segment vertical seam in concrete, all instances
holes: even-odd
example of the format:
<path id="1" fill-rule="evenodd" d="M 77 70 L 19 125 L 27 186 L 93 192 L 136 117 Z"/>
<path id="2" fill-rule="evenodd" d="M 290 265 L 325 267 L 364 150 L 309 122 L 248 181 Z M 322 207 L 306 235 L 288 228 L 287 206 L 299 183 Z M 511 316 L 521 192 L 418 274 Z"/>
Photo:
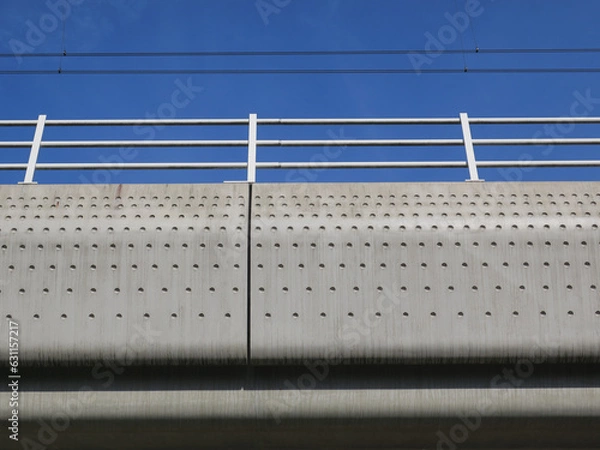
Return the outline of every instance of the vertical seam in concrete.
<path id="1" fill-rule="evenodd" d="M 252 204 L 253 200 L 252 193 L 252 183 L 248 183 L 248 195 L 247 218 L 247 271 L 246 275 L 247 279 L 247 353 L 247 364 L 251 365 L 251 296 L 252 298 L 251 289 L 252 288 L 251 281 L 251 274 L 252 270 L 251 257 L 252 242 L 251 238 L 252 228 Z"/>

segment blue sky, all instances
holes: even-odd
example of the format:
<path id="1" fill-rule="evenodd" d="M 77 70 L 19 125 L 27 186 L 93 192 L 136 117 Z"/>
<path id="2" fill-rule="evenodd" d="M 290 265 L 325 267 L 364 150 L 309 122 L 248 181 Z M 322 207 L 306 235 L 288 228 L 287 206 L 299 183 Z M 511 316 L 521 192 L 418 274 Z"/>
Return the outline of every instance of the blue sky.
<path id="1" fill-rule="evenodd" d="M 587 0 L 310 0 L 87 0 L 46 0 L 23 0 L 0 4 L 0 53 L 70 52 L 335 50 L 416 49 L 420 55 L 273 57 L 123 58 L 0 58 L 0 70 L 143 68 L 332 68 L 385 68 L 414 69 L 416 57 L 424 69 L 458 69 L 467 68 L 600 67 L 600 53 L 535 55 L 529 54 L 492 55 L 474 52 L 474 48 L 581 48 L 600 47 L 600 3 Z M 577 110 L 581 114 L 600 116 L 600 85 L 597 73 L 537 74 L 413 74 L 226 75 L 0 75 L 1 119 L 33 119 L 42 113 L 53 119 L 142 118 L 175 112 L 177 118 L 243 118 L 254 112 L 264 118 L 340 117 L 456 117 L 463 111 L 474 117 L 534 116 L 571 116 L 573 103 L 584 97 L 589 100 Z M 462 148 L 398 148 L 344 149 L 334 153 L 322 148 L 294 149 L 259 149 L 259 160 L 300 161 L 321 160 L 463 160 Z M 322 126 L 302 128 L 259 128 L 259 139 L 397 138 L 460 137 L 460 127 L 385 127 Z M 258 181 L 460 181 L 468 177 L 466 169 L 435 170 L 259 171 Z M 152 129 L 116 128 L 46 129 L 46 140 L 87 139 L 245 139 L 245 127 Z M 116 171 L 111 173 L 39 172 L 35 180 L 45 183 L 66 183 L 92 181 L 128 182 L 216 182 L 246 178 L 242 171 L 223 172 L 209 171 L 158 172 Z M 597 147 L 482 147 L 476 149 L 478 159 L 598 159 Z M 243 161 L 244 149 L 144 149 L 127 156 L 126 162 L 175 161 Z M 586 125 L 550 130 L 539 126 L 473 127 L 473 137 L 553 137 L 599 137 L 600 126 Z M 480 170 L 485 180 L 599 180 L 600 169 Z M 40 162 L 96 162 L 124 160 L 118 149 L 86 150 L 41 149 Z M 31 140 L 33 129 L 0 128 L 0 140 Z M 3 149 L 0 162 L 26 162 L 28 151 Z M 183 83 L 189 87 L 188 98 L 179 97 L 180 108 L 172 108 L 173 94 Z M 23 173 L 0 171 L 0 183 L 14 183 L 23 178 Z M 440 55 L 425 52 L 431 45 L 430 35 L 442 41 Z M 463 28 L 461 18 L 468 17 L 469 27 Z M 466 54 L 447 52 L 465 48 Z"/>

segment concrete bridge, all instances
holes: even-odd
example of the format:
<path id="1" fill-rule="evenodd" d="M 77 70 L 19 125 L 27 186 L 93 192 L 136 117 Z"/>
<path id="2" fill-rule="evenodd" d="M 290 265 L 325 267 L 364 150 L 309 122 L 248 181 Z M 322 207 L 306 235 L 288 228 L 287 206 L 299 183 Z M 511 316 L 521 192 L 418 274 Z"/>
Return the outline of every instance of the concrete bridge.
<path id="1" fill-rule="evenodd" d="M 0 141 L 0 149 L 30 149 L 27 163 L 0 163 L 0 170 L 25 171 L 21 184 L 0 186 L 0 365 L 6 378 L 0 393 L 0 415 L 5 423 L 0 449 L 196 449 L 200 448 L 457 449 L 600 449 L 600 182 L 481 182 L 479 168 L 599 167 L 600 160 L 477 161 L 476 146 L 598 146 L 600 138 L 507 139 L 472 137 L 471 128 L 481 125 L 600 124 L 600 118 L 471 118 L 463 112 L 458 118 L 412 119 L 259 119 L 254 113 L 245 119 L 109 120 L 1 120 L 0 127 L 34 127 L 32 141 Z M 116 184 L 35 185 L 36 170 L 243 169 L 247 179 L 237 184 L 148 185 Z M 257 184 L 257 170 L 282 169 L 453 168 L 468 171 L 468 182 L 450 183 Z M 247 159 L 242 162 L 157 162 L 50 163 L 37 161 L 40 153 L 49 149 L 121 148 L 128 152 L 143 147 L 247 147 Z M 378 161 L 266 162 L 256 156 L 262 147 L 317 147 L 457 147 L 465 154 L 465 161 Z M 45 127 L 117 127 L 125 126 L 247 126 L 247 140 L 44 141 Z M 460 126 L 462 138 L 285 140 L 259 140 L 258 126 Z"/>
<path id="2" fill-rule="evenodd" d="M 105 185 L 3 186 L 0 191 L 1 336 L 18 327 L 19 443 L 3 438 L 2 448 L 100 449 L 287 448 L 597 448 L 600 442 L 600 183 L 465 183 L 331 184 Z M 11 418 L 11 388 L 0 393 L 2 417 Z M 9 361 L 9 345 L 4 337 L 0 360 Z"/>

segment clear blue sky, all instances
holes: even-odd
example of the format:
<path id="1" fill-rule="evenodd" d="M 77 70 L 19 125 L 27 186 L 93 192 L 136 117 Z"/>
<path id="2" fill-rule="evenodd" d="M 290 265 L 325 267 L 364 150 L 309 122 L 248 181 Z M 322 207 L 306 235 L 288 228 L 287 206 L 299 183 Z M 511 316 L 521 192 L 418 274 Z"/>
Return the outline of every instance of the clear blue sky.
<path id="1" fill-rule="evenodd" d="M 243 0 L 72 0 L 67 11 L 64 0 L 24 0 L 0 4 L 0 52 L 62 52 L 80 52 L 412 49 L 420 50 L 424 69 L 463 69 L 466 60 L 467 68 L 600 67 L 600 53 L 535 55 L 527 54 L 492 55 L 474 52 L 474 48 L 600 48 L 600 2 L 588 0 L 350 0 L 260 0 Z M 454 117 L 465 111 L 473 117 L 536 116 L 569 116 L 578 94 L 594 98 L 578 112 L 600 117 L 600 86 L 598 73 L 534 74 L 409 74 L 261 75 L 0 75 L 1 119 L 33 119 L 42 113 L 53 119 L 142 118 L 175 110 L 169 105 L 178 83 L 191 84 L 189 103 L 179 96 L 180 108 L 175 108 L 176 118 L 242 118 L 253 112 L 264 118 L 341 117 Z M 0 70 L 142 68 L 412 68 L 415 56 L 393 55 L 389 56 L 238 57 L 126 59 L 102 58 L 0 58 Z M 340 153 L 320 148 L 302 149 L 259 149 L 259 160 L 336 160 L 463 160 L 462 148 L 343 149 Z M 366 128 L 331 127 L 259 129 L 259 138 L 393 138 L 460 137 L 459 126 Z M 258 181 L 352 181 L 465 180 L 466 169 L 443 170 L 311 171 L 302 174 L 288 171 L 259 172 Z M 245 128 L 152 130 L 116 129 L 46 129 L 45 139 L 143 139 L 152 136 L 157 139 L 246 138 Z M 476 147 L 478 159 L 599 159 L 598 147 L 517 148 Z M 243 172 L 112 172 L 107 182 L 209 182 L 246 178 Z M 126 162 L 169 161 L 229 161 L 245 159 L 245 150 L 144 149 Z M 490 168 L 480 173 L 487 180 L 514 178 L 529 180 L 600 179 L 599 169 L 532 170 L 503 173 Z M 117 160 L 120 149 L 88 150 L 42 149 L 40 162 L 94 162 Z M 474 137 L 551 137 L 542 125 L 505 127 L 473 127 Z M 38 182 L 82 182 L 81 173 L 59 172 L 37 172 Z M 579 125 L 559 134 L 565 137 L 600 137 L 600 126 Z M 0 129 L 0 140 L 31 139 L 33 129 Z M 425 53 L 429 35 L 446 38 L 440 56 Z M 0 162 L 26 162 L 27 151 L 3 150 Z M 23 173 L 0 171 L 0 183 L 16 183 Z M 464 18 L 467 13 L 471 25 L 463 30 L 460 22 L 453 23 L 448 17 Z M 465 48 L 466 56 L 445 51 Z M 64 14 L 64 23 L 52 19 Z M 93 172 L 85 172 L 86 179 L 91 180 Z M 106 178 L 96 174 L 96 182 Z"/>

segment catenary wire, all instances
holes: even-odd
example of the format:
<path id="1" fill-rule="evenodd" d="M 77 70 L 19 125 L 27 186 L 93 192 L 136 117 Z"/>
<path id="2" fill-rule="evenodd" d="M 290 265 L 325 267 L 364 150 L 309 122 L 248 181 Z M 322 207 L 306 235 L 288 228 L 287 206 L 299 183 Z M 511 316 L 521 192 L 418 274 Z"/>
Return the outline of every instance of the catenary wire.
<path id="1" fill-rule="evenodd" d="M 307 74 L 413 74 L 417 73 L 432 74 L 456 74 L 460 73 L 481 74 L 530 74 L 543 73 L 547 74 L 560 73 L 600 73 L 600 68 L 589 67 L 581 68 L 495 68 L 463 69 L 424 69 L 420 70 L 410 69 L 392 69 L 386 68 L 364 69 L 103 69 L 31 70 L 0 70 L 0 75 L 125 75 L 167 75 L 188 74 L 221 75 L 263 75 L 272 74 L 276 75 Z"/>
<path id="2" fill-rule="evenodd" d="M 125 57 L 129 58 L 134 57 L 232 57 L 277 56 L 313 56 L 376 55 L 422 54 L 427 52 L 423 49 L 376 49 L 374 50 L 331 50 L 281 51 L 215 51 L 181 52 L 174 51 L 160 52 L 69 52 L 65 50 L 61 52 L 27 53 L 15 55 L 14 53 L 0 53 L 0 58 L 12 58 L 16 56 L 24 58 L 33 58 L 68 57 L 73 58 L 110 57 L 114 58 Z M 482 48 L 478 48 L 465 50 L 461 49 L 444 49 L 445 54 L 475 53 L 502 54 L 533 54 L 600 53 L 600 48 Z"/>

